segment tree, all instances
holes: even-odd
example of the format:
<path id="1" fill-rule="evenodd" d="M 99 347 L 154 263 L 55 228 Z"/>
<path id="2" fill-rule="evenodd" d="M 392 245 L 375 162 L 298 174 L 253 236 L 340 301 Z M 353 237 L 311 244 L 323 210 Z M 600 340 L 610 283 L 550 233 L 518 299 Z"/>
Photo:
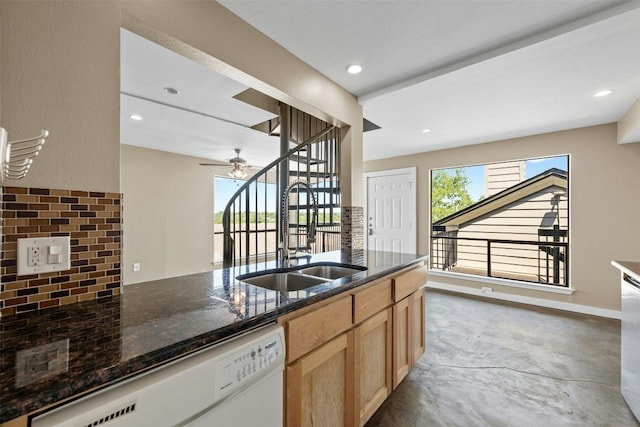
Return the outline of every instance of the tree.
<path id="1" fill-rule="evenodd" d="M 467 187 L 471 182 L 463 168 L 456 168 L 445 170 L 436 170 L 432 172 L 431 191 L 431 206 L 432 223 L 433 223 L 473 204 L 473 200 L 467 190 Z"/>

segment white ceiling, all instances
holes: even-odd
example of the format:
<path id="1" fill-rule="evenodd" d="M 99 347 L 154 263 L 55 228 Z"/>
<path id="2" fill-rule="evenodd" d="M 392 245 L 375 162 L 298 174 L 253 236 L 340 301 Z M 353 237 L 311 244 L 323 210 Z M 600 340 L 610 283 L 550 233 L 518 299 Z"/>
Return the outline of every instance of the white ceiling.
<path id="1" fill-rule="evenodd" d="M 220 3 L 315 68 L 359 97 L 365 117 L 383 128 L 364 134 L 364 160 L 376 159 L 617 121 L 640 96 L 640 0 L 627 1 L 559 0 L 436 1 L 264 0 L 225 0 Z M 247 88 L 172 52 L 122 30 L 121 142 L 224 161 L 232 157 L 237 146 L 250 164 L 263 165 L 277 157 L 279 140 L 246 128 L 274 116 L 230 98 Z M 239 123 L 230 123 L 138 98 L 146 98 Z M 363 65 L 363 73 L 355 76 L 346 73 L 346 66 L 352 63 Z M 607 97 L 593 98 L 593 93 L 606 87 L 614 92 Z M 179 89 L 180 95 L 169 95 L 162 91 L 167 86 Z M 141 122 L 130 121 L 130 113 L 144 116 Z"/>
<path id="2" fill-rule="evenodd" d="M 242 148 L 241 156 L 251 165 L 263 166 L 279 156 L 279 139 L 251 129 L 249 127 L 274 117 L 273 114 L 233 99 L 234 95 L 248 88 L 176 53 L 123 29 L 121 33 L 121 143 L 220 161 L 226 161 L 235 156 L 234 148 Z M 172 95 L 164 91 L 165 86 L 175 88 L 180 93 Z M 129 117 L 135 113 L 144 119 L 136 122 Z"/>
<path id="3" fill-rule="evenodd" d="M 640 96 L 640 1 L 545 0 L 459 1 L 359 1 L 339 0 L 325 1 L 221 0 L 223 5 L 318 70 L 359 97 L 364 109 L 364 116 L 383 128 L 364 134 L 364 160 L 370 160 L 617 121 Z M 363 72 L 355 76 L 346 73 L 346 66 L 352 63 L 363 65 Z M 606 87 L 614 92 L 607 97 L 593 98 L 593 93 Z"/>

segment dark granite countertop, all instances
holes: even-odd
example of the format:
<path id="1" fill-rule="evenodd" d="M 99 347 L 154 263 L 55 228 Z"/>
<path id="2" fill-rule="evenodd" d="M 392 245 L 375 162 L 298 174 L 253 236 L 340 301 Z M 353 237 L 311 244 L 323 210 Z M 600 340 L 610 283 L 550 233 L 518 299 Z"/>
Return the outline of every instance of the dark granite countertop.
<path id="1" fill-rule="evenodd" d="M 235 279 L 238 275 L 275 268 L 275 263 L 262 263 L 125 286 L 122 295 L 0 318 L 0 423 L 37 410 L 60 401 L 109 385 L 197 350 L 274 321 L 280 316 L 329 297 L 349 290 L 423 260 L 426 256 L 372 251 L 362 251 L 354 253 L 333 252 L 315 255 L 309 260 L 300 260 L 298 265 L 319 262 L 331 262 L 353 264 L 367 267 L 366 271 L 299 291 L 286 293 L 266 290 Z M 54 363 L 60 367 L 48 376 L 41 373 L 26 374 L 20 361 L 47 345 L 65 354 L 67 349 L 69 356 L 43 362 L 31 359 L 31 363 Z"/>

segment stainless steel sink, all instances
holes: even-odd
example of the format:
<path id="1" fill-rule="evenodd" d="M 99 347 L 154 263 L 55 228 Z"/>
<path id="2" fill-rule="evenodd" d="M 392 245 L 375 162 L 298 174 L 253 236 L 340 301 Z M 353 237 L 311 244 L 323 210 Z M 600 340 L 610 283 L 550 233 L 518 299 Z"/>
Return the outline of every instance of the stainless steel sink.
<path id="1" fill-rule="evenodd" d="M 241 279 L 244 282 L 257 286 L 268 289 L 282 292 L 303 290 L 319 284 L 330 281 L 325 278 L 316 277 L 304 275 L 296 272 L 281 272 L 279 273 L 269 273 L 253 277 Z"/>
<path id="2" fill-rule="evenodd" d="M 359 273 L 365 269 L 362 267 L 358 268 L 341 266 L 337 265 L 316 265 L 309 267 L 303 268 L 297 271 L 303 274 L 308 275 L 334 280 L 344 277 Z"/>
<path id="3" fill-rule="evenodd" d="M 283 292 L 304 290 L 322 283 L 325 283 L 362 272 L 367 267 L 346 264 L 330 263 L 315 263 L 307 266 L 291 267 L 285 270 L 266 272 L 264 274 L 256 273 L 238 276 L 237 279 L 247 283 L 267 289 Z"/>

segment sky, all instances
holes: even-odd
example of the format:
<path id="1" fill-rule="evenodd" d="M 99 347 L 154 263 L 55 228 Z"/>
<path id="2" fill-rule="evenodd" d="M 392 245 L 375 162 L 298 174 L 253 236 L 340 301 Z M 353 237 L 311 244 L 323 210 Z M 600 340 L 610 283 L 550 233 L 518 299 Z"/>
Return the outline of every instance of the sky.
<path id="1" fill-rule="evenodd" d="M 235 192 L 244 184 L 244 180 L 221 177 L 214 177 L 214 212 L 223 211 L 226 205 Z M 277 199 L 275 193 L 275 184 L 268 184 L 267 203 L 267 212 L 275 212 Z M 264 199 L 264 184 L 260 184 L 258 195 L 258 198 L 261 203 Z M 251 211 L 254 211 L 255 200 L 250 200 L 250 207 Z"/>
<path id="2" fill-rule="evenodd" d="M 525 163 L 525 179 L 528 179 L 538 174 L 551 168 L 557 168 L 566 171 L 568 170 L 568 156 L 560 156 L 556 157 L 551 157 L 526 160 Z M 476 166 L 468 166 L 463 168 L 471 181 L 467 189 L 473 200 L 478 201 L 484 192 L 484 165 L 478 165 Z M 452 171 L 455 169 L 453 168 L 447 169 Z"/>

